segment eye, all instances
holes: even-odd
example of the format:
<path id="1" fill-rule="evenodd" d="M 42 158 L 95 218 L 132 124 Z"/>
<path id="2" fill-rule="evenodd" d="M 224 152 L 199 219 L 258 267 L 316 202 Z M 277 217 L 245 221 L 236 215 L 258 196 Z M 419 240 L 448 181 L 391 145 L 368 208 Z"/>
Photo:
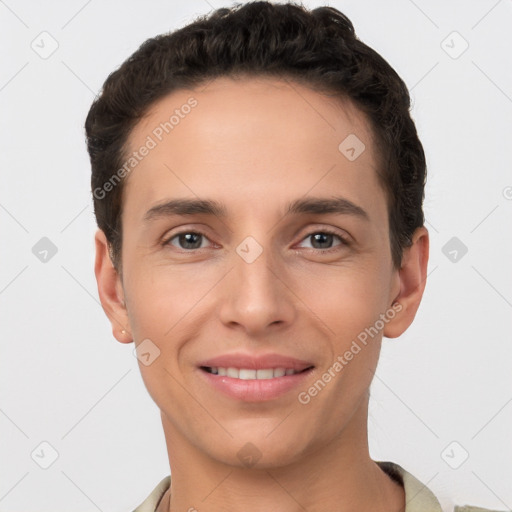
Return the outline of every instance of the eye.
<path id="1" fill-rule="evenodd" d="M 201 242 L 207 240 L 206 236 L 201 233 L 190 231 L 183 231 L 183 232 L 175 234 L 162 243 L 165 245 L 171 245 L 180 249 L 191 250 L 204 248 Z M 176 238 L 177 244 L 173 243 Z"/>
<path id="2" fill-rule="evenodd" d="M 348 246 L 349 242 L 346 238 L 339 234 L 328 229 L 324 229 L 310 232 L 303 240 L 312 239 L 312 245 L 311 249 L 322 252 L 329 252 L 334 251 L 341 246 Z M 190 251 L 204 248 L 208 246 L 202 243 L 210 240 L 204 234 L 193 231 L 183 231 L 173 235 L 162 242 L 163 246 L 171 245 L 179 249 L 186 251 Z M 333 240 L 339 239 L 339 243 L 333 246 Z"/>
<path id="3" fill-rule="evenodd" d="M 345 246 L 349 245 L 348 240 L 336 232 L 326 229 L 322 229 L 324 230 L 315 231 L 308 234 L 303 240 L 312 239 L 313 250 L 317 250 L 323 252 L 329 252 L 337 249 L 336 248 L 340 246 Z M 340 242 L 340 243 L 332 247 L 333 240 L 337 238 Z"/>

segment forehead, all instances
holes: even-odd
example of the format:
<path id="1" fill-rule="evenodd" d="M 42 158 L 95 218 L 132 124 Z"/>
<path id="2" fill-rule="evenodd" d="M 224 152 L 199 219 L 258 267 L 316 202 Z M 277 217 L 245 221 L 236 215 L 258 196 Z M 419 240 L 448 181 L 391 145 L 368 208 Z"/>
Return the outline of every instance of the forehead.
<path id="1" fill-rule="evenodd" d="M 133 130 L 129 138 L 129 153 L 139 151 L 144 145 L 152 147 L 128 175 L 124 197 L 137 195 L 137 204 L 153 203 L 167 195 L 211 197 L 213 189 L 221 200 L 256 210 L 264 201 L 292 200 L 311 191 L 312 195 L 327 194 L 339 186 L 350 193 L 352 202 L 362 202 L 365 191 L 383 195 L 376 176 L 376 158 L 371 129 L 363 113 L 350 102 L 326 96 L 292 81 L 259 77 L 219 78 L 192 90 L 177 90 L 155 103 Z"/>
<path id="2" fill-rule="evenodd" d="M 247 145 L 256 145 L 260 142 L 267 142 L 265 135 L 272 132 L 281 135 L 275 142 L 292 147 L 297 151 L 298 142 L 306 142 L 306 147 L 312 146 L 320 140 L 337 148 L 341 136 L 356 132 L 360 139 L 368 143 L 373 136 L 366 117 L 350 100 L 329 96 L 287 79 L 264 77 L 248 77 L 236 78 L 220 77 L 194 89 L 179 89 L 164 97 L 151 106 L 132 132 L 130 138 L 130 144 L 135 150 L 137 140 L 151 132 L 158 141 L 171 133 L 188 136 L 192 130 L 197 140 L 206 145 L 213 139 L 217 145 L 224 135 L 227 144 L 235 138 L 240 139 Z M 245 131 L 239 130 L 242 124 Z M 283 127 L 289 131 L 283 132 Z"/>

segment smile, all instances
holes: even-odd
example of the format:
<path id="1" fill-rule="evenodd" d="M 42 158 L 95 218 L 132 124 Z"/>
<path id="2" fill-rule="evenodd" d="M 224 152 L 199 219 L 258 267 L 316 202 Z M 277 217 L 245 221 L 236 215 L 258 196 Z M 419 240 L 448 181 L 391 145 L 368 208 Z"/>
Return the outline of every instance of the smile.
<path id="1" fill-rule="evenodd" d="M 293 375 L 299 373 L 309 370 L 311 367 L 305 368 L 304 370 L 298 371 L 292 368 L 270 368 L 256 369 L 225 367 L 201 367 L 201 369 L 211 374 L 228 377 L 241 380 L 265 380 L 287 376 Z"/>

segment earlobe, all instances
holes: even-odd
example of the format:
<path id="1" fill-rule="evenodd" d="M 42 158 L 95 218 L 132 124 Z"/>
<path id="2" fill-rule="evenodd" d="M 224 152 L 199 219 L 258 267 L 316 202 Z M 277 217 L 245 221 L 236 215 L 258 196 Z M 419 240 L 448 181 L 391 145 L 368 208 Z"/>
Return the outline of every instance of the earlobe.
<path id="1" fill-rule="evenodd" d="M 400 289 L 393 302 L 399 304 L 401 308 L 397 315 L 384 327 L 383 336 L 390 338 L 394 338 L 400 336 L 411 324 L 419 307 L 422 298 L 426 283 L 428 259 L 429 255 L 429 236 L 426 227 L 420 227 L 414 231 L 411 241 L 411 245 L 404 250 L 401 267 L 398 272 Z"/>
<path id="2" fill-rule="evenodd" d="M 99 228 L 95 235 L 95 242 L 96 254 L 94 267 L 100 301 L 104 311 L 111 323 L 114 337 L 121 343 L 129 343 L 133 341 L 129 327 L 129 323 L 121 279 L 117 271 L 114 267 L 112 263 L 109 251 L 109 245 L 103 231 Z"/>

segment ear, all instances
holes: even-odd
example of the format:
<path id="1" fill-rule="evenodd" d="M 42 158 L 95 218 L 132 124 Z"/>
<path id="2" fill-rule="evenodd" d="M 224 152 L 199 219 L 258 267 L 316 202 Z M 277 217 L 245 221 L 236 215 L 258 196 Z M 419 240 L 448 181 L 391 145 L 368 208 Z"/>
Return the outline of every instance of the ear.
<path id="1" fill-rule="evenodd" d="M 121 343 L 129 343 L 133 341 L 130 330 L 127 312 L 121 278 L 113 265 L 110 257 L 109 246 L 104 232 L 98 228 L 95 237 L 96 256 L 95 261 L 95 273 L 100 300 L 104 311 L 111 323 L 114 337 Z"/>
<path id="2" fill-rule="evenodd" d="M 412 244 L 404 250 L 400 269 L 398 271 L 399 291 L 392 302 L 394 303 L 393 309 L 398 313 L 386 325 L 383 332 L 384 337 L 393 338 L 400 336 L 411 324 L 419 307 L 423 294 L 426 283 L 428 258 L 429 256 L 429 236 L 426 227 L 420 227 L 415 230 L 412 237 Z"/>

